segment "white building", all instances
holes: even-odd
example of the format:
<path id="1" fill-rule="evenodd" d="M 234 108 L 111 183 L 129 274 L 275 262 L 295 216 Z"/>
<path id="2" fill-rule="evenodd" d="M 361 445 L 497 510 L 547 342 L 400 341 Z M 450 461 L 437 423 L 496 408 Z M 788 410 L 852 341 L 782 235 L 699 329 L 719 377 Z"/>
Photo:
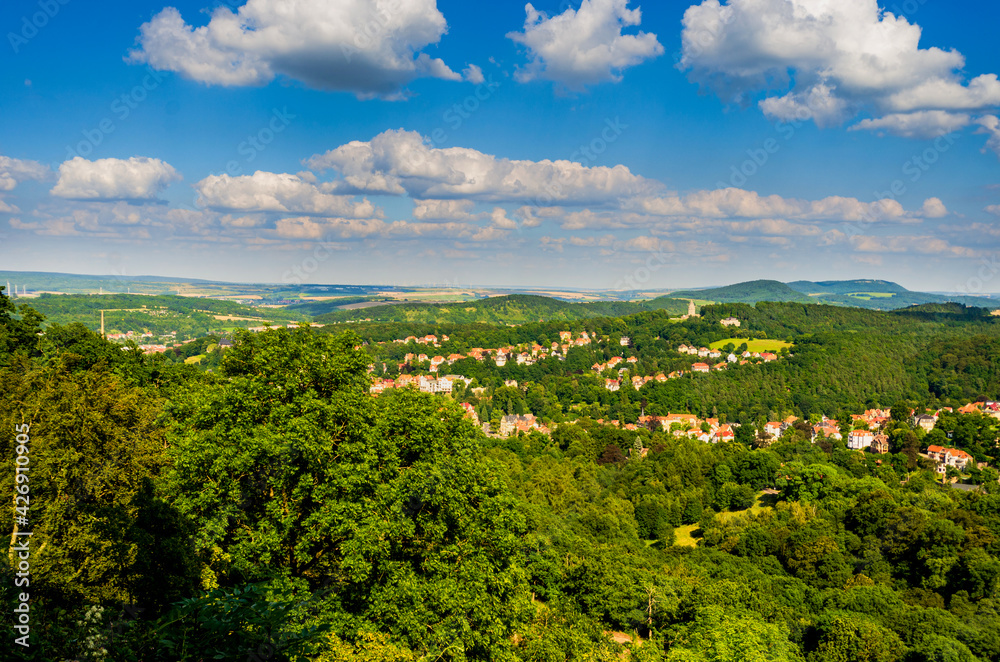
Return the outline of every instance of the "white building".
<path id="1" fill-rule="evenodd" d="M 860 450 L 870 447 L 874 440 L 875 434 L 868 430 L 854 430 L 849 433 L 847 445 L 849 449 Z"/>

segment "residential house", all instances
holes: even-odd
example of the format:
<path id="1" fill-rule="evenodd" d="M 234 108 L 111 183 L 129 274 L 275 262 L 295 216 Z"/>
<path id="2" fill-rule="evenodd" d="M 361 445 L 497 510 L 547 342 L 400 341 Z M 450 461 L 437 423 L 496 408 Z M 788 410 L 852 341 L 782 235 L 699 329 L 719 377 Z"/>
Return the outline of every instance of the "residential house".
<path id="1" fill-rule="evenodd" d="M 695 372 L 708 373 L 710 370 L 710 366 L 706 363 L 699 362 L 695 363 L 691 366 L 692 371 Z"/>
<path id="2" fill-rule="evenodd" d="M 401 387 L 416 386 L 420 383 L 417 377 L 413 375 L 405 374 L 407 375 L 401 375 L 395 380 L 397 387 Z"/>
<path id="3" fill-rule="evenodd" d="M 476 413 L 475 409 L 471 404 L 467 403 L 460 403 L 465 412 L 465 417 L 471 419 L 474 425 L 480 425 L 478 414 Z"/>
<path id="4" fill-rule="evenodd" d="M 620 384 L 619 380 L 615 379 L 605 379 L 605 388 L 610 391 L 614 392 L 620 390 Z"/>
<path id="5" fill-rule="evenodd" d="M 942 474 L 946 473 L 948 467 L 953 467 L 960 471 L 964 471 L 973 460 L 972 456 L 966 452 L 959 449 L 947 448 L 935 445 L 928 446 L 927 455 L 938 463 L 937 472 Z"/>
<path id="6" fill-rule="evenodd" d="M 370 393 L 377 395 L 388 389 L 395 388 L 396 384 L 392 379 L 388 379 L 384 380 L 376 378 L 370 387 Z"/>
<path id="7" fill-rule="evenodd" d="M 858 450 L 862 450 L 871 446 L 874 440 L 874 433 L 868 430 L 854 430 L 849 433 L 847 445 L 849 449 Z"/>
<path id="8" fill-rule="evenodd" d="M 890 447 L 888 437 L 889 436 L 882 434 L 875 435 L 870 449 L 876 453 L 883 454 L 889 453 Z"/>
<path id="9" fill-rule="evenodd" d="M 734 431 L 731 426 L 727 424 L 723 424 L 717 428 L 714 434 L 714 441 L 719 442 L 724 442 L 733 441 L 735 437 Z"/>
<path id="10" fill-rule="evenodd" d="M 828 439 L 843 439 L 836 421 L 831 419 L 825 419 L 813 427 L 814 437 L 821 434 Z"/>
<path id="11" fill-rule="evenodd" d="M 523 415 L 506 415 L 501 417 L 499 434 L 502 436 L 509 436 L 518 432 L 528 432 L 535 429 L 547 434 L 549 430 L 543 426 L 540 426 L 535 416 L 531 414 Z"/>
<path id="12" fill-rule="evenodd" d="M 932 415 L 924 414 L 926 415 L 915 416 L 912 422 L 914 426 L 918 426 L 928 432 L 934 428 L 938 419 L 937 415 Z"/>

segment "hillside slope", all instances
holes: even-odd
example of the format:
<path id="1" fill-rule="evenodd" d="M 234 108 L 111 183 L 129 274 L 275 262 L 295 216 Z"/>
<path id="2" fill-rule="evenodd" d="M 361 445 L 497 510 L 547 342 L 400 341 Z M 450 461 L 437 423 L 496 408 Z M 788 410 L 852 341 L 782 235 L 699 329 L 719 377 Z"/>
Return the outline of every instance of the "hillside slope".
<path id="1" fill-rule="evenodd" d="M 543 296 L 516 294 L 466 302 L 442 304 L 408 303 L 381 306 L 359 310 L 339 310 L 319 315 L 314 319 L 319 323 L 328 323 L 365 320 L 384 322 L 438 323 L 469 324 L 473 323 L 506 324 L 520 324 L 544 321 L 566 321 L 608 316 L 621 316 L 649 310 L 666 310 L 676 316 L 687 311 L 687 301 L 664 297 L 645 302 L 608 302 L 572 303 Z"/>
<path id="2" fill-rule="evenodd" d="M 798 302 L 814 302 L 813 298 L 807 296 L 793 289 L 784 283 L 772 280 L 755 280 L 722 287 L 699 290 L 683 290 L 670 293 L 670 297 L 681 298 L 704 299 L 725 303 L 755 303 L 759 301 Z"/>

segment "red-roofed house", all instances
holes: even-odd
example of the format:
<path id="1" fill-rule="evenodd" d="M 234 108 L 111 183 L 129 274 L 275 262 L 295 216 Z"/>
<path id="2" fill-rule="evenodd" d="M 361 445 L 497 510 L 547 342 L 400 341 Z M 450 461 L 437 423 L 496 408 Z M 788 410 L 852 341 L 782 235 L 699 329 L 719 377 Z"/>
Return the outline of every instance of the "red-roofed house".
<path id="1" fill-rule="evenodd" d="M 938 463 L 937 472 L 944 474 L 949 466 L 953 467 L 959 470 L 964 470 L 969 463 L 973 460 L 972 456 L 966 452 L 958 449 L 948 448 L 935 445 L 928 446 L 927 455 Z"/>
<path id="2" fill-rule="evenodd" d="M 849 449 L 860 450 L 867 448 L 874 442 L 874 433 L 867 430 L 854 430 L 849 433 L 847 445 Z"/>

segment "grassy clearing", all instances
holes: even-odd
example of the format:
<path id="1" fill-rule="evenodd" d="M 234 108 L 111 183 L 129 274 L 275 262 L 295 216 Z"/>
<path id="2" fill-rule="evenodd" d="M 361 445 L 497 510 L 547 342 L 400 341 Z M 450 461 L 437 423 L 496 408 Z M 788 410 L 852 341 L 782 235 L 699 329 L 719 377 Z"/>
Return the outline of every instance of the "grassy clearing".
<path id="1" fill-rule="evenodd" d="M 697 547 L 697 539 L 701 537 L 700 534 L 700 529 L 698 524 L 692 524 L 679 527 L 675 529 L 676 539 L 675 545 L 680 546 Z M 697 530 L 699 535 L 694 535 Z"/>
<path id="2" fill-rule="evenodd" d="M 785 347 L 791 348 L 792 344 L 784 341 L 769 339 L 755 339 L 751 340 L 736 338 L 730 338 L 711 343 L 710 348 L 715 349 L 720 349 L 731 342 L 738 348 L 742 343 L 746 343 L 748 347 L 748 351 L 755 352 L 766 352 L 764 351 L 776 352 Z"/>
<path id="3" fill-rule="evenodd" d="M 873 298 L 891 298 L 895 295 L 893 293 L 877 292 L 858 292 L 848 294 L 848 296 L 866 300 L 869 300 Z"/>
<path id="4" fill-rule="evenodd" d="M 747 510 L 731 512 L 727 511 L 716 514 L 716 519 L 724 523 L 726 523 L 736 518 L 740 518 L 746 514 L 751 514 L 756 515 L 772 509 L 777 500 L 777 496 L 772 494 L 768 494 L 762 491 L 757 494 L 756 500 L 753 506 Z"/>

